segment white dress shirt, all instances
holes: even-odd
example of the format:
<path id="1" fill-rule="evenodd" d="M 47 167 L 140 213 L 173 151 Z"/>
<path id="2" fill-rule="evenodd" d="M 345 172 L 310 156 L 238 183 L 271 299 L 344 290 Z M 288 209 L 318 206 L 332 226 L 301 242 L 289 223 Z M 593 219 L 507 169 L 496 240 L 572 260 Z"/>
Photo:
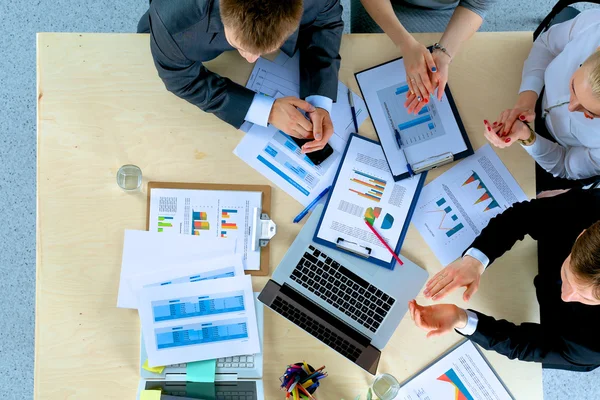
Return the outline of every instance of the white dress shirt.
<path id="1" fill-rule="evenodd" d="M 592 120 L 586 119 L 582 112 L 568 112 L 568 105 L 570 94 L 571 76 L 580 66 L 600 45 L 600 9 L 592 9 L 581 13 L 574 19 L 555 25 L 537 38 L 524 65 L 520 92 L 531 90 L 539 95 L 545 84 L 545 91 L 542 101 L 543 109 L 553 108 L 548 113 L 545 119 L 546 127 L 559 144 L 552 142 L 538 135 L 533 146 L 522 146 L 537 162 L 542 167 L 556 177 L 575 179 L 582 179 L 600 174 L 600 120 L 596 119 Z"/>
<path id="2" fill-rule="evenodd" d="M 268 124 L 268 120 L 271 110 L 276 99 L 274 98 L 257 93 L 255 95 L 250 107 L 245 117 L 246 121 L 266 127 Z M 325 110 L 331 115 L 333 100 L 327 97 L 318 95 L 312 95 L 305 98 L 306 101 L 316 108 L 321 108 Z"/>

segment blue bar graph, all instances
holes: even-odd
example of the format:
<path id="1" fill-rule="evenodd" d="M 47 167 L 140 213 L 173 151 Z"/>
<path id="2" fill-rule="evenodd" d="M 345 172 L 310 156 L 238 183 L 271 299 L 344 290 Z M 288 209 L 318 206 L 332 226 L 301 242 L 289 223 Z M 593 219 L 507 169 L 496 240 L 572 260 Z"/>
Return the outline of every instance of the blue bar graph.
<path id="1" fill-rule="evenodd" d="M 230 214 L 233 214 L 238 212 L 238 210 L 234 209 L 222 209 L 222 212 Z"/>
<path id="2" fill-rule="evenodd" d="M 403 85 L 405 86 L 398 87 L 396 90 L 395 94 L 398 95 L 408 92 L 409 88 L 409 86 L 407 85 Z"/>
<path id="3" fill-rule="evenodd" d="M 449 213 L 453 210 L 452 209 L 450 206 L 447 206 L 444 210 L 444 212 Z"/>
<path id="4" fill-rule="evenodd" d="M 431 121 L 431 116 L 428 114 L 421 117 L 399 124 L 398 126 L 401 131 L 404 130 L 408 129 L 415 126 Z"/>
<path id="5" fill-rule="evenodd" d="M 158 350 L 170 348 L 183 347 L 194 345 L 242 339 L 248 338 L 247 323 L 246 318 L 236 319 L 227 320 L 211 323 L 202 323 L 157 329 L 155 329 L 156 342 Z"/>
<path id="6" fill-rule="evenodd" d="M 441 206 L 446 203 L 446 200 L 443 198 L 442 198 L 436 202 L 437 206 Z"/>
<path id="7" fill-rule="evenodd" d="M 299 191 L 307 197 L 310 193 L 296 182 L 290 177 L 274 165 L 268 161 L 260 155 L 256 158 L 264 164 Z"/>
<path id="8" fill-rule="evenodd" d="M 450 230 L 449 229 L 446 233 L 447 237 L 451 237 L 465 227 L 464 226 L 462 223 L 460 223 Z"/>
<path id="9" fill-rule="evenodd" d="M 429 108 L 427 107 L 425 107 L 419 111 L 418 115 L 422 115 L 427 113 L 429 112 Z"/>
<path id="10" fill-rule="evenodd" d="M 433 123 L 429 123 L 428 126 L 429 129 L 432 130 L 436 127 L 435 126 Z"/>
<path id="11" fill-rule="evenodd" d="M 229 267 L 225 267 L 217 270 L 205 272 L 198 274 L 187 276 L 182 277 L 168 281 L 162 282 L 146 285 L 143 287 L 147 287 L 164 286 L 174 284 L 194 282 L 209 280 L 218 279 L 235 276 L 235 271 L 233 266 Z"/>
<path id="12" fill-rule="evenodd" d="M 455 221 L 459 218 L 455 215 L 451 215 L 453 216 L 451 217 L 453 221 Z"/>
<path id="13" fill-rule="evenodd" d="M 245 310 L 243 293 L 233 296 L 218 298 L 210 298 L 209 296 L 191 297 L 173 300 L 161 301 L 152 302 L 153 313 L 155 322 L 174 320 L 203 316 L 215 315 L 241 311 Z"/>

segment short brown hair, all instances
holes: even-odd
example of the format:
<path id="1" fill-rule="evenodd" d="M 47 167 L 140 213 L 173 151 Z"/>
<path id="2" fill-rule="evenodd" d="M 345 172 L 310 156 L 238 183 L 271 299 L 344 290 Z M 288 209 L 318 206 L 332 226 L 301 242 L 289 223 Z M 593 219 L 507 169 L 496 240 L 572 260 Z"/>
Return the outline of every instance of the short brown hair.
<path id="1" fill-rule="evenodd" d="M 244 50 L 257 54 L 272 51 L 278 47 L 298 28 L 303 12 L 303 0 L 219 0 L 221 17 L 223 24 L 234 32 Z"/>
<path id="2" fill-rule="evenodd" d="M 600 221 L 598 221 L 586 229 L 576 241 L 572 248 L 571 255 L 571 263 L 572 271 L 576 277 L 585 282 L 590 284 L 594 287 L 593 292 L 595 297 L 600 299 Z"/>

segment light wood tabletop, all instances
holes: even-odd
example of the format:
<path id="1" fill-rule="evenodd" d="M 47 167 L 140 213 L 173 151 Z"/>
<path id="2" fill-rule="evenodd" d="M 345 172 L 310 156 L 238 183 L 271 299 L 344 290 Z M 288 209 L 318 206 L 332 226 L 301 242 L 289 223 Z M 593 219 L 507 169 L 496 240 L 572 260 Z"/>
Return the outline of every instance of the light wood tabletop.
<path id="1" fill-rule="evenodd" d="M 39 33 L 37 43 L 38 98 L 37 263 L 35 374 L 35 400 L 135 399 L 139 378 L 139 320 L 136 311 L 116 308 L 124 229 L 145 229 L 147 181 L 265 184 L 272 184 L 231 153 L 244 134 L 165 90 L 151 59 L 148 35 L 124 34 L 65 34 Z M 523 63 L 532 44 L 531 33 L 477 33 L 464 47 L 451 66 L 449 84 L 474 149 L 485 144 L 482 119 L 492 119 L 515 102 Z M 326 365 L 329 375 L 317 393 L 320 400 L 352 399 L 366 392 L 372 377 L 273 312 L 265 309 L 264 380 L 267 400 L 283 399 L 278 379 L 288 363 L 305 360 L 314 365 Z M 480 289 L 467 306 L 493 316 L 516 322 L 540 320 L 533 282 L 537 269 L 537 245 L 528 237 L 495 263 L 483 276 Z M 403 382 L 462 338 L 454 333 L 428 340 L 406 315 L 383 353 L 379 371 L 391 373 Z M 382 35 L 346 35 L 342 42 L 340 79 L 358 93 L 353 73 L 400 56 L 389 39 Z M 484 353 L 517 399 L 542 399 L 542 373 L 540 364 L 513 361 L 491 352 Z M 278 225 L 278 233 L 271 243 L 271 273 L 302 227 L 291 220 L 303 207 L 273 184 L 272 217 Z M 496 151 L 528 196 L 534 197 L 534 162 L 518 145 Z M 433 274 L 442 267 L 417 231 L 411 226 L 401 253 Z M 244 85 L 253 67 L 236 53 L 230 52 L 207 64 L 209 68 Z M 144 188 L 138 193 L 126 193 L 117 186 L 115 175 L 122 164 L 137 164 L 144 173 Z M 376 138 L 370 119 L 360 126 L 360 134 Z M 416 38 L 427 45 L 436 41 L 440 34 L 418 34 Z M 254 291 L 260 291 L 269 277 L 253 277 Z M 463 307 L 462 290 L 447 299 Z M 449 166 L 430 173 L 429 181 L 445 171 Z M 430 303 L 419 295 L 420 303 Z"/>

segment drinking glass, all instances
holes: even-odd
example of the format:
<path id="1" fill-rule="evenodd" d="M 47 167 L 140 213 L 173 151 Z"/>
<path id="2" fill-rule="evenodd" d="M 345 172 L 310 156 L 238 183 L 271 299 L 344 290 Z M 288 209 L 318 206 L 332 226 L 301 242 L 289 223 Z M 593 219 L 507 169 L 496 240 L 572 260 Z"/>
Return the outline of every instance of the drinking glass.
<path id="1" fill-rule="evenodd" d="M 384 373 L 376 376 L 373 382 L 372 387 L 373 392 L 379 400 L 393 400 L 396 396 L 400 388 L 400 384 L 395 377 L 389 374 Z"/>
<path id="2" fill-rule="evenodd" d="M 142 181 L 142 173 L 141 169 L 137 166 L 129 164 L 128 165 L 124 165 L 118 170 L 116 178 L 117 179 L 117 183 L 123 190 L 128 191 L 133 191 L 137 190 L 141 187 Z"/>

